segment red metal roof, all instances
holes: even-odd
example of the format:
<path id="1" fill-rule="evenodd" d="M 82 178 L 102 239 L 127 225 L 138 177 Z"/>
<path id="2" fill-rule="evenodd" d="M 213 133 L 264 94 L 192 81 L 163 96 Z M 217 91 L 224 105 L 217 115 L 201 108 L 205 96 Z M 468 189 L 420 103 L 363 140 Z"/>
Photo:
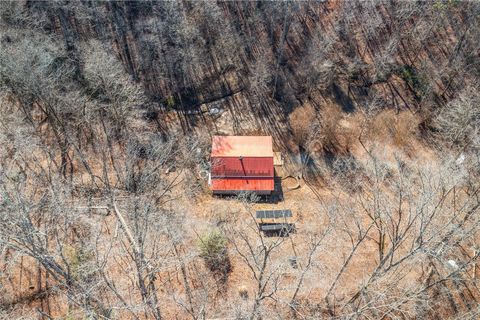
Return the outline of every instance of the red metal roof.
<path id="1" fill-rule="evenodd" d="M 211 167 L 212 165 L 211 174 L 212 178 L 219 177 L 273 177 L 274 175 L 273 157 L 249 157 L 245 158 L 233 157 L 216 157 L 212 159 Z"/>
<path id="2" fill-rule="evenodd" d="M 263 178 L 245 179 L 238 177 L 233 178 L 223 179 L 212 179 L 211 184 L 212 190 L 217 191 L 223 190 L 234 191 L 274 191 L 274 181 L 273 177 L 269 178 Z"/>
<path id="3" fill-rule="evenodd" d="M 272 138 L 271 136 L 213 136 L 212 141 L 212 150 L 211 157 L 238 157 L 240 156 L 245 157 L 273 157 Z"/>

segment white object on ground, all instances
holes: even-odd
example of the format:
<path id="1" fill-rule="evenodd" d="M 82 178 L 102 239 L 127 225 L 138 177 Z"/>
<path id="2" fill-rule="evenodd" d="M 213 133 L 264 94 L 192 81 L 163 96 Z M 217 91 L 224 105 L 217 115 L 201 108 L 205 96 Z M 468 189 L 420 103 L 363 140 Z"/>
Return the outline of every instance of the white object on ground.
<path id="1" fill-rule="evenodd" d="M 454 269 L 459 269 L 458 265 L 457 264 L 454 260 L 448 260 L 447 262 L 451 268 L 452 267 Z"/>

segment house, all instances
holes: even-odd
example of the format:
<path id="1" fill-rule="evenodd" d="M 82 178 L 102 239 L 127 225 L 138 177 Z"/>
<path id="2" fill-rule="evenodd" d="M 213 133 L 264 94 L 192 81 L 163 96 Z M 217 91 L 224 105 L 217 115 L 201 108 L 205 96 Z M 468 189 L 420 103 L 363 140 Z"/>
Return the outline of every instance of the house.
<path id="1" fill-rule="evenodd" d="M 242 191 L 251 191 L 261 195 L 269 195 L 274 189 L 274 166 L 273 162 L 274 155 L 272 147 L 272 136 L 214 136 L 212 140 L 211 165 L 211 170 L 209 182 L 212 190 L 214 194 L 236 194 Z"/>

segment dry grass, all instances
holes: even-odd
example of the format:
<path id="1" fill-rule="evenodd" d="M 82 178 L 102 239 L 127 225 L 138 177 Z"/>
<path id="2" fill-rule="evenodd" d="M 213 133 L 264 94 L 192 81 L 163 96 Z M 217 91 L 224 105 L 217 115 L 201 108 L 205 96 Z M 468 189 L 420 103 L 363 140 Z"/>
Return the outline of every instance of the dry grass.
<path id="1" fill-rule="evenodd" d="M 374 140 L 386 142 L 403 150 L 409 153 L 412 151 L 413 143 L 417 136 L 420 119 L 415 115 L 408 111 L 403 111 L 397 114 L 392 110 L 387 110 L 379 113 L 369 122 L 368 135 L 370 140 Z"/>
<path id="2" fill-rule="evenodd" d="M 349 115 L 343 112 L 339 106 L 335 104 L 327 104 L 321 108 L 320 115 L 321 120 L 318 127 L 310 130 L 310 139 L 309 151 L 314 152 L 327 151 L 336 155 L 345 155 L 350 153 L 352 148 L 358 139 L 358 135 L 360 131 L 359 122 L 359 117 L 356 115 Z"/>
<path id="3" fill-rule="evenodd" d="M 312 127 L 316 122 L 316 114 L 314 108 L 310 104 L 306 104 L 295 109 L 289 116 L 289 120 L 290 124 L 293 134 L 293 138 L 296 144 L 300 146 L 304 146 L 308 141 L 311 131 Z"/>

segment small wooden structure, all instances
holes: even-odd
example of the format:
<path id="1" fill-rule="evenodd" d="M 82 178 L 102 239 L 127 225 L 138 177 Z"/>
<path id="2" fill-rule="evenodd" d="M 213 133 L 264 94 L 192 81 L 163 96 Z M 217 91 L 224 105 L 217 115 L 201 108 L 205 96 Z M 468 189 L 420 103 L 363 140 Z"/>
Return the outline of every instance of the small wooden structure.
<path id="1" fill-rule="evenodd" d="M 293 220 L 293 216 L 291 210 L 261 210 L 256 212 L 256 220 L 259 226 L 259 229 L 265 233 L 270 235 L 274 234 L 283 235 L 287 235 L 290 233 L 295 231 L 295 225 Z"/>
<path id="2" fill-rule="evenodd" d="M 280 152 L 273 152 L 274 156 L 273 160 L 274 162 L 274 166 L 283 166 L 284 162 L 283 160 L 282 153 Z"/>

